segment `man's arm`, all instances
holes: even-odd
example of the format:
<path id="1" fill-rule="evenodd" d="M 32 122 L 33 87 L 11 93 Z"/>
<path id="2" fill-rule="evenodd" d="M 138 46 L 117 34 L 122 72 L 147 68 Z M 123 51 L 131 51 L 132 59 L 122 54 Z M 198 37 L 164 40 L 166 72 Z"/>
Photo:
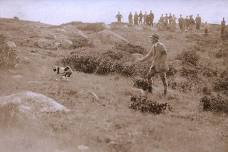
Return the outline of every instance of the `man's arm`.
<path id="1" fill-rule="evenodd" d="M 154 53 L 153 54 L 153 50 L 154 52 L 153 47 L 148 53 L 147 55 L 140 59 L 138 59 L 139 62 L 143 62 L 147 60 L 152 57 Z"/>

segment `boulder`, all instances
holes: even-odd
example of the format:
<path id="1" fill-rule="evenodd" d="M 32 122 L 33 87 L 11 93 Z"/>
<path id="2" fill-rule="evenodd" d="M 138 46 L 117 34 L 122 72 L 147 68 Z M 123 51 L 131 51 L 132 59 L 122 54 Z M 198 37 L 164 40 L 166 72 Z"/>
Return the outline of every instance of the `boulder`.
<path id="1" fill-rule="evenodd" d="M 26 91 L 22 92 L 6 96 L 4 96 L 0 97 L 0 109 L 2 109 L 2 107 L 7 107 L 7 105 L 15 107 L 16 111 L 24 113 L 29 114 L 29 113 L 34 114 L 46 112 L 68 112 L 69 110 L 65 107 L 57 102 L 57 101 L 42 94 L 29 91 Z"/>

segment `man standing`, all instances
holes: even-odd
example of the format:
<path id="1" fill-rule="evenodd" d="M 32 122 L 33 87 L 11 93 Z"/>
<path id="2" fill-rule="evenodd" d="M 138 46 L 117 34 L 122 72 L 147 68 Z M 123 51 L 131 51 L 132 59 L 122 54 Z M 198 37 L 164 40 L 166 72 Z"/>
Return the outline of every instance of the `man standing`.
<path id="1" fill-rule="evenodd" d="M 193 28 L 195 24 L 195 19 L 194 21 L 193 15 L 191 15 L 189 21 L 189 30 L 192 31 L 193 31 Z"/>
<path id="2" fill-rule="evenodd" d="M 154 15 L 152 11 L 150 11 L 149 18 L 150 22 L 150 26 L 152 26 L 153 27 Z"/>
<path id="3" fill-rule="evenodd" d="M 221 37 L 224 38 L 225 31 L 226 23 L 224 17 L 223 20 L 221 22 Z"/>
<path id="4" fill-rule="evenodd" d="M 138 25 L 138 16 L 137 12 L 135 12 L 134 17 L 134 25 Z"/>
<path id="5" fill-rule="evenodd" d="M 116 16 L 118 24 L 119 23 L 121 23 L 122 16 L 119 11 L 117 15 Z"/>
<path id="6" fill-rule="evenodd" d="M 137 62 L 142 62 L 152 58 L 152 61 L 151 66 L 148 72 L 147 77 L 148 83 L 149 85 L 148 92 L 152 93 L 152 82 L 153 84 L 152 78 L 153 76 L 154 78 L 155 74 L 159 74 L 163 83 L 164 87 L 164 95 L 168 94 L 167 93 L 168 83 L 167 84 L 166 72 L 169 70 L 167 62 L 167 50 L 165 46 L 160 42 L 159 41 L 159 35 L 155 34 L 151 35 L 153 36 L 150 36 L 152 44 L 152 47 L 148 54 L 142 58 L 138 59 Z"/>
<path id="7" fill-rule="evenodd" d="M 179 24 L 179 29 L 180 27 L 181 32 L 184 32 L 184 20 L 182 16 L 181 14 L 178 20 Z"/>
<path id="8" fill-rule="evenodd" d="M 195 17 L 196 25 L 196 30 L 200 30 L 201 24 L 201 18 L 198 13 L 196 19 Z"/>
<path id="9" fill-rule="evenodd" d="M 131 12 L 130 13 L 128 17 L 129 25 L 132 26 L 133 24 L 133 16 Z"/>
<path id="10" fill-rule="evenodd" d="M 168 28 L 169 18 L 167 13 L 166 16 L 164 18 L 164 27 L 167 31 Z"/>
<path id="11" fill-rule="evenodd" d="M 143 15 L 141 10 L 140 12 L 139 17 L 139 24 L 142 24 Z"/>
<path id="12" fill-rule="evenodd" d="M 145 13 L 143 17 L 144 21 L 144 23 L 143 21 L 144 25 L 147 25 L 147 12 L 145 10 Z"/>

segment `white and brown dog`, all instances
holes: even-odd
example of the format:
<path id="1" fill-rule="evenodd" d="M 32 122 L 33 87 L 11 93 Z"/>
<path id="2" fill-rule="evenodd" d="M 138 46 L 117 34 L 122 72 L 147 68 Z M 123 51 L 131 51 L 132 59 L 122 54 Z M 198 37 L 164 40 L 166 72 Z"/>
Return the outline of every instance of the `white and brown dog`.
<path id="1" fill-rule="evenodd" d="M 69 76 L 70 78 L 73 73 L 73 71 L 70 66 L 63 67 L 59 66 L 54 66 L 53 69 L 54 72 L 59 76 L 64 79 L 67 79 L 68 80 Z"/>

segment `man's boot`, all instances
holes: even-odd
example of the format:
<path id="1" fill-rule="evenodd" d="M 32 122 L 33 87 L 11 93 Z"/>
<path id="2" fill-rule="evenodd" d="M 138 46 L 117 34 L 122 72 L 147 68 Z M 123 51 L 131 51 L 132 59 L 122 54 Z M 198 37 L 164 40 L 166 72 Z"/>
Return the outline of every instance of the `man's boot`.
<path id="1" fill-rule="evenodd" d="M 164 89 L 164 96 L 168 95 L 167 94 L 167 89 Z"/>
<path id="2" fill-rule="evenodd" d="M 152 93 L 152 86 L 149 86 L 148 88 L 148 92 L 151 93 Z"/>

